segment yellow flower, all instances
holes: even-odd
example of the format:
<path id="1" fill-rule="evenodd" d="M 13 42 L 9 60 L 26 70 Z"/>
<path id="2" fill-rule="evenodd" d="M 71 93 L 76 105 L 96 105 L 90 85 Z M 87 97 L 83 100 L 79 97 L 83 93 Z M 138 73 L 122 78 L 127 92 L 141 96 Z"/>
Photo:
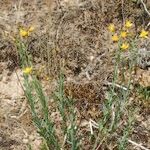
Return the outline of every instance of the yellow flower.
<path id="1" fill-rule="evenodd" d="M 33 32 L 35 28 L 32 26 L 28 29 L 28 32 Z"/>
<path id="2" fill-rule="evenodd" d="M 114 24 L 110 24 L 108 27 L 108 29 L 110 32 L 114 32 L 115 31 L 115 27 Z"/>
<path id="3" fill-rule="evenodd" d="M 143 29 L 142 30 L 139 37 L 142 38 L 147 38 L 148 36 L 148 31 L 147 31 Z"/>
<path id="4" fill-rule="evenodd" d="M 129 44 L 128 43 L 124 43 L 121 45 L 121 49 L 124 50 L 125 50 L 129 48 Z"/>
<path id="5" fill-rule="evenodd" d="M 27 68 L 23 69 L 23 73 L 26 74 L 31 74 L 32 70 L 32 67 L 25 67 Z"/>
<path id="6" fill-rule="evenodd" d="M 119 41 L 119 39 L 118 34 L 117 36 L 116 34 L 112 36 L 112 41 L 115 42 Z"/>
<path id="7" fill-rule="evenodd" d="M 133 25 L 131 21 L 127 20 L 125 23 L 125 27 L 127 28 L 131 28 Z"/>
<path id="8" fill-rule="evenodd" d="M 127 36 L 127 32 L 123 31 L 120 33 L 120 35 L 122 38 L 126 38 Z"/>
<path id="9" fill-rule="evenodd" d="M 47 80 L 51 79 L 47 76 L 45 78 L 45 80 L 49 81 Z"/>
<path id="10" fill-rule="evenodd" d="M 25 29 L 20 29 L 20 36 L 25 37 L 29 36 L 29 35 L 28 31 L 24 30 Z"/>
<path id="11" fill-rule="evenodd" d="M 20 36 L 24 37 L 28 37 L 31 31 L 32 33 L 34 31 L 34 27 L 32 26 L 27 30 L 21 28 L 20 31 Z"/>

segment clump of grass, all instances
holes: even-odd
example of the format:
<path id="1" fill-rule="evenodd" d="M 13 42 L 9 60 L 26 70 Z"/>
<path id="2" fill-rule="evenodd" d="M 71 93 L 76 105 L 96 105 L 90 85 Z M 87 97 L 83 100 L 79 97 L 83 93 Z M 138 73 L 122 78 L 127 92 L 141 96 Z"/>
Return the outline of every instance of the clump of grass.
<path id="1" fill-rule="evenodd" d="M 148 101 L 150 98 L 150 87 L 145 87 L 139 86 L 137 89 L 138 93 L 146 100 Z"/>
<path id="2" fill-rule="evenodd" d="M 140 85 L 139 84 L 136 88 L 137 96 L 138 94 L 139 103 L 143 105 L 141 106 L 144 106 L 144 108 L 148 108 L 149 110 L 150 106 L 149 107 L 150 103 L 150 87 L 144 87 Z"/>
<path id="3" fill-rule="evenodd" d="M 58 84 L 59 86 L 57 91 L 54 94 L 54 98 L 56 102 L 63 121 L 62 122 L 62 130 L 65 138 L 66 135 L 66 142 L 70 145 L 72 150 L 78 150 L 79 148 L 79 138 L 77 134 L 78 130 L 77 123 L 77 114 L 76 110 L 74 106 L 74 102 L 72 98 L 68 98 L 65 96 L 64 89 L 64 77 L 62 73 L 58 82 Z"/>
<path id="4" fill-rule="evenodd" d="M 126 125 L 125 125 L 122 136 L 118 141 L 119 143 L 118 144 L 118 148 L 119 150 L 123 150 L 126 149 L 128 141 L 128 138 L 131 133 L 132 133 L 133 123 L 134 121 L 133 112 L 136 112 L 131 109 L 129 112 L 129 113 Z"/>

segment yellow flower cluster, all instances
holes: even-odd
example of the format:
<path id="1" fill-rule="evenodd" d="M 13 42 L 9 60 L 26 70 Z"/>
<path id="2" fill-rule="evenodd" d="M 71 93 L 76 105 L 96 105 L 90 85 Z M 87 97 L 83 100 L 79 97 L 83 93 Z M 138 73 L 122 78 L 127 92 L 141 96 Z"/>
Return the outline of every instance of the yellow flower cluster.
<path id="1" fill-rule="evenodd" d="M 112 33 L 112 37 L 111 37 L 113 42 L 116 42 L 121 41 L 121 43 L 122 43 L 120 47 L 122 50 L 126 50 L 130 48 L 130 44 L 128 43 L 129 41 L 129 34 L 130 30 L 128 29 L 131 29 L 133 27 L 133 23 L 129 20 L 126 20 L 122 31 L 121 30 L 120 34 L 118 34 L 114 31 L 116 31 L 115 26 L 115 25 L 111 23 L 108 27 L 108 30 Z M 139 36 L 141 38 L 148 38 L 148 36 L 149 32 L 143 29 L 142 29 Z"/>
<path id="2" fill-rule="evenodd" d="M 119 40 L 119 38 L 117 34 L 116 34 L 112 36 L 112 41 L 114 42 L 118 42 Z"/>
<path id="3" fill-rule="evenodd" d="M 120 35 L 122 38 L 126 38 L 127 36 L 127 32 L 123 31 L 121 31 Z"/>
<path id="4" fill-rule="evenodd" d="M 27 37 L 31 34 L 30 33 L 34 31 L 34 27 L 32 25 L 30 28 L 26 30 L 22 28 L 21 27 L 19 32 L 21 37 Z"/>
<path id="5" fill-rule="evenodd" d="M 142 38 L 148 38 L 148 31 L 147 31 L 143 29 L 142 30 L 139 37 Z"/>
<path id="6" fill-rule="evenodd" d="M 127 20 L 125 23 L 125 27 L 129 29 L 130 28 L 134 25 L 133 24 L 131 21 Z"/>
<path id="7" fill-rule="evenodd" d="M 129 43 L 122 43 L 121 47 L 120 48 L 124 50 L 128 49 L 129 47 Z"/>
<path id="8" fill-rule="evenodd" d="M 111 32 L 115 32 L 115 25 L 114 24 L 110 24 L 108 27 L 109 31 Z"/>
<path id="9" fill-rule="evenodd" d="M 31 68 L 33 67 L 27 67 L 23 69 L 23 73 L 27 75 L 31 74 L 33 69 Z"/>

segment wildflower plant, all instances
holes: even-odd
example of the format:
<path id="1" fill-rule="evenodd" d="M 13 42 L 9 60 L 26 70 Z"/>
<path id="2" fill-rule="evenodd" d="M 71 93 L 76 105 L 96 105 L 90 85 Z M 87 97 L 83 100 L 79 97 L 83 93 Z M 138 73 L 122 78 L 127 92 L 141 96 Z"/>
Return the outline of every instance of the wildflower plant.
<path id="1" fill-rule="evenodd" d="M 119 30 L 116 29 L 114 24 L 112 23 L 107 27 L 110 33 L 112 42 L 117 48 L 114 52 L 114 68 L 113 79 L 108 91 L 106 94 L 106 98 L 104 101 L 103 107 L 102 116 L 99 121 L 98 127 L 98 132 L 94 136 L 95 142 L 92 150 L 98 149 L 99 145 L 104 144 L 108 144 L 109 140 L 119 129 L 122 122 L 122 118 L 125 117 L 128 119 L 124 126 L 122 133 L 122 137 L 118 138 L 117 141 L 118 145 L 116 146 L 121 150 L 126 149 L 127 139 L 132 131 L 133 118 L 131 117 L 134 112 L 132 108 L 128 106 L 128 102 L 131 92 L 131 88 L 132 72 L 136 64 L 137 48 L 137 42 L 140 38 L 147 39 L 150 33 L 144 29 L 142 29 L 139 35 L 132 34 L 134 25 L 130 20 L 127 20 L 121 29 Z M 59 139 L 55 131 L 55 123 L 51 120 L 49 112 L 48 103 L 48 99 L 43 90 L 41 83 L 37 78 L 36 74 L 34 70 L 34 66 L 32 63 L 32 58 L 27 51 L 27 47 L 24 40 L 28 38 L 34 30 L 34 27 L 30 27 L 26 29 L 22 27 L 19 31 L 19 37 L 16 41 L 17 46 L 20 59 L 20 64 L 22 71 L 24 79 L 24 83 L 23 83 L 25 95 L 29 103 L 32 114 L 33 121 L 36 126 L 38 130 L 38 133 L 42 136 L 46 143 L 46 147 L 49 149 L 54 149 L 59 150 L 68 147 L 73 150 L 77 150 L 80 149 L 80 138 L 78 134 L 77 117 L 77 113 L 73 99 L 65 96 L 64 85 L 64 77 L 62 73 L 58 81 L 58 86 L 57 90 L 53 94 L 54 101 L 57 106 L 56 110 L 57 109 L 62 119 L 61 125 L 62 135 L 64 138 L 63 144 Z M 125 60 L 124 54 L 128 53 L 130 58 L 128 64 L 128 68 L 130 75 L 127 83 L 125 85 L 122 79 L 120 85 L 117 84 L 120 78 L 120 73 L 125 79 L 125 72 L 126 70 L 122 64 Z M 36 103 L 39 103 L 40 105 L 42 115 L 41 116 L 36 108 Z M 127 117 L 125 113 L 129 114 Z"/>
<path id="2" fill-rule="evenodd" d="M 114 24 L 110 24 L 108 27 L 109 31 L 111 32 L 115 32 L 115 25 Z"/>
<path id="3" fill-rule="evenodd" d="M 102 142 L 107 144 L 108 140 L 112 134 L 117 132 L 118 129 L 119 131 L 119 125 L 121 121 L 122 123 L 122 118 L 126 116 L 126 112 L 128 115 L 128 121 L 124 123 L 126 124 L 123 129 L 123 134 L 121 138 L 119 138 L 118 143 L 118 149 L 122 149 L 120 150 L 126 149 L 127 139 L 132 131 L 133 117 L 130 117 L 133 115 L 134 111 L 129 105 L 128 103 L 131 92 L 131 88 L 132 72 L 133 71 L 135 66 L 136 66 L 136 58 L 138 49 L 137 45 L 140 38 L 144 38 L 142 39 L 148 38 L 148 31 L 142 29 L 139 35 L 134 34 L 132 29 L 135 25 L 129 20 L 128 19 L 120 30 L 115 30 L 115 26 L 111 23 L 108 27 L 108 29 L 110 33 L 113 44 L 117 45 L 118 48 L 114 50 L 114 57 L 115 61 L 114 68 L 113 80 L 106 97 L 106 99 L 104 103 L 103 113 L 102 117 L 99 122 L 99 133 L 93 149 L 95 149 L 97 146 L 99 140 L 103 138 Z M 123 82 L 124 80 L 120 81 L 120 76 L 123 76 L 125 80 L 125 77 L 125 73 L 127 67 L 129 72 L 129 77 L 127 82 Z M 131 58 L 129 59 L 128 60 L 128 66 L 124 66 L 121 64 L 124 64 L 125 60 L 125 56 L 126 52 L 128 54 L 127 56 Z M 118 85 L 117 82 L 120 82 L 121 85 Z M 118 88 L 118 90 L 115 89 Z"/>
<path id="4" fill-rule="evenodd" d="M 121 31 L 120 36 L 122 38 L 126 38 L 128 35 L 129 34 L 125 31 Z"/>
<path id="5" fill-rule="evenodd" d="M 123 50 L 127 50 L 129 47 L 129 43 L 123 43 L 120 48 Z"/>
<path id="6" fill-rule="evenodd" d="M 112 37 L 112 41 L 114 42 L 118 42 L 119 40 L 119 36 L 116 34 L 115 33 Z"/>
<path id="7" fill-rule="evenodd" d="M 32 26 L 27 29 L 21 28 L 19 30 L 20 37 L 24 37 L 22 38 L 27 37 L 31 34 L 29 33 L 32 33 L 33 32 L 35 28 Z"/>
<path id="8" fill-rule="evenodd" d="M 125 28 L 129 29 L 130 28 L 134 25 L 133 24 L 130 20 L 126 20 L 125 24 Z"/>
<path id="9" fill-rule="evenodd" d="M 23 69 L 23 73 L 26 74 L 31 74 L 32 72 L 32 67 L 25 67 L 27 68 Z"/>
<path id="10" fill-rule="evenodd" d="M 132 46 L 130 46 L 134 43 L 138 42 L 137 40 L 141 38 L 143 39 L 147 39 L 149 34 L 149 32 L 147 30 L 143 29 L 142 28 L 139 35 L 135 35 L 134 37 L 134 33 L 132 29 L 132 28 L 134 25 L 130 20 L 126 20 L 124 25 L 120 31 L 119 30 L 115 30 L 115 25 L 111 23 L 108 27 L 108 29 L 112 37 L 111 38 L 113 42 L 118 43 L 119 49 L 125 50 L 129 49 L 127 50 L 131 49 Z"/>
<path id="11" fill-rule="evenodd" d="M 148 31 L 147 31 L 143 29 L 142 30 L 139 37 L 142 38 L 148 38 Z"/>
<path id="12" fill-rule="evenodd" d="M 32 114 L 33 121 L 37 128 L 38 128 L 38 132 L 45 140 L 47 144 L 47 145 L 50 149 L 52 148 L 60 150 L 58 149 L 60 149 L 57 138 L 55 132 L 54 128 L 54 124 L 49 117 L 48 105 L 47 98 L 44 93 L 43 90 L 42 86 L 40 82 L 37 78 L 35 72 L 34 74 L 32 60 L 27 50 L 27 47 L 23 39 L 24 37 L 28 37 L 29 35 L 33 30 L 33 28 L 29 28 L 28 30 L 19 30 L 20 38 L 17 39 L 16 42 L 17 47 L 20 58 L 20 65 L 22 69 L 24 80 L 23 86 L 24 88 L 25 95 L 29 103 Z M 40 104 L 42 111 L 43 118 L 40 117 L 38 112 L 36 108 L 36 104 L 37 102 Z"/>
<path id="13" fill-rule="evenodd" d="M 43 90 L 41 83 L 38 79 L 34 70 L 34 67 L 32 63 L 32 60 L 27 50 L 27 47 L 24 41 L 24 38 L 26 38 L 31 34 L 34 29 L 35 28 L 31 27 L 27 30 L 23 29 L 19 30 L 19 37 L 16 41 L 17 46 L 20 59 L 20 64 L 22 71 L 24 79 L 24 83 L 23 84 L 25 95 L 29 103 L 32 114 L 33 121 L 38 130 L 38 132 L 43 138 L 44 139 L 49 150 L 53 149 L 60 150 L 61 148 L 59 140 L 55 132 L 55 125 L 53 121 L 50 117 L 48 106 L 48 99 Z M 79 139 L 77 136 L 78 128 L 76 124 L 77 115 L 75 110 L 74 105 L 73 99 L 69 98 L 66 97 L 64 91 L 64 79 L 63 75 L 60 75 L 60 78 L 58 84 L 58 89 L 54 94 L 54 98 L 63 121 L 61 129 L 62 129 L 64 138 L 66 137 L 67 141 L 61 145 L 67 144 L 73 150 L 78 150 L 79 148 Z M 39 115 L 39 111 L 37 109 L 37 103 L 40 105 L 41 113 L 43 113 Z"/>
<path id="14" fill-rule="evenodd" d="M 78 129 L 78 128 L 76 124 L 77 120 L 77 114 L 76 110 L 74 106 L 74 102 L 72 98 L 68 98 L 65 96 L 64 89 L 64 78 L 63 74 L 61 74 L 58 83 L 58 89 L 54 94 L 54 98 L 57 104 L 59 112 L 60 112 L 63 121 L 62 124 L 62 130 L 65 137 L 66 135 L 67 139 L 67 144 L 70 145 L 72 150 L 77 150 L 79 149 L 79 145 L 80 141 L 78 135 L 77 137 Z"/>

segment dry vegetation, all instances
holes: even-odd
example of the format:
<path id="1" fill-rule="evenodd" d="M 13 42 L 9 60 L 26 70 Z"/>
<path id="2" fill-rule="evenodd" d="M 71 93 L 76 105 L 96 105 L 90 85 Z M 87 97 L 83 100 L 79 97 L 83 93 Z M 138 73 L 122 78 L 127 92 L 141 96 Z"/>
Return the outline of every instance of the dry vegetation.
<path id="1" fill-rule="evenodd" d="M 126 20 L 131 20 L 134 25 L 131 33 L 138 35 L 143 27 L 148 32 L 150 28 L 150 2 L 138 0 L 40 0 L 31 1 L 27 0 L 6 0 L 0 2 L 0 100 L 0 149 L 5 150 L 43 150 L 54 149 L 75 150 L 79 149 L 90 150 L 113 150 L 118 149 L 137 150 L 141 149 L 146 150 L 150 150 L 150 49 L 150 41 L 149 37 L 144 40 L 140 40 L 135 44 L 137 49 L 135 57 L 126 52 L 120 55 L 121 60 L 117 68 L 118 78 L 114 80 L 114 73 L 116 66 L 116 54 L 117 44 L 113 43 L 111 39 L 111 35 L 108 30 L 108 24 L 114 23 L 119 32 Z M 35 109 L 41 122 L 43 121 L 42 130 L 33 117 L 33 110 L 27 94 L 27 89 L 34 88 L 33 96 L 36 96 L 36 89 L 40 83 L 47 100 L 46 106 L 36 99 Z M 40 82 L 35 81 L 33 76 L 33 86 L 28 85 L 28 79 L 24 75 L 22 69 L 27 66 L 22 63 L 22 57 L 20 41 L 26 46 L 27 59 L 32 61 L 33 70 L 32 75 L 36 77 Z M 43 135 L 45 126 L 49 128 L 54 123 L 56 141 L 53 146 L 53 141 L 48 142 L 52 134 L 47 136 Z M 28 29 L 32 25 L 35 29 L 28 38 L 19 39 L 19 29 L 22 28 Z M 44 116 L 47 112 L 46 108 L 48 108 L 48 114 L 50 119 L 50 123 L 44 122 L 47 118 Z M 137 62 L 130 68 L 130 62 L 133 62 L 133 57 Z M 124 93 L 130 79 L 130 88 Z M 64 74 L 64 81 L 60 78 L 60 74 Z M 126 103 L 120 104 L 120 99 Z M 63 116 L 70 116 L 68 120 Z M 58 149 L 57 142 L 61 145 Z M 112 117 L 116 116 L 116 120 Z M 70 119 L 72 116 L 74 120 Z M 16 39 L 20 40 L 19 43 Z"/>

